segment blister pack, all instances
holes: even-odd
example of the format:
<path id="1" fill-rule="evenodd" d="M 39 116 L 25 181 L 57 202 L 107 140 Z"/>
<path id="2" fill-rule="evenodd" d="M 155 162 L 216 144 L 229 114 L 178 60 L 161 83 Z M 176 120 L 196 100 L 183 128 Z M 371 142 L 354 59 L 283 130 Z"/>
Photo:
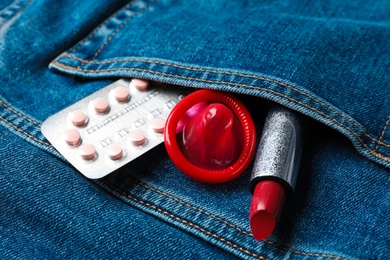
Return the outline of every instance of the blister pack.
<path id="1" fill-rule="evenodd" d="M 157 84 L 150 84 L 147 80 L 132 79 L 121 79 L 99 90 L 48 118 L 41 126 L 41 131 L 50 142 L 67 160 L 87 178 L 96 179 L 103 177 L 133 160 L 164 141 L 163 134 L 166 119 L 172 108 L 190 91 L 181 87 Z"/>

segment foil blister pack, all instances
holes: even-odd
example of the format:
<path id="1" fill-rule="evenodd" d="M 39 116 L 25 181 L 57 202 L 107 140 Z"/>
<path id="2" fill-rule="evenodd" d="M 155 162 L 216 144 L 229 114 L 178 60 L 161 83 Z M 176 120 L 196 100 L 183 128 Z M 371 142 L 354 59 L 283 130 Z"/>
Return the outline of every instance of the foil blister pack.
<path id="1" fill-rule="evenodd" d="M 163 142 L 163 133 L 166 119 L 172 109 L 189 91 L 184 88 L 170 85 L 152 84 L 145 80 L 133 79 L 121 79 L 97 91 L 48 118 L 42 125 L 41 129 L 43 134 L 56 149 L 78 170 L 86 177 L 92 179 L 101 178 L 121 167 Z"/>

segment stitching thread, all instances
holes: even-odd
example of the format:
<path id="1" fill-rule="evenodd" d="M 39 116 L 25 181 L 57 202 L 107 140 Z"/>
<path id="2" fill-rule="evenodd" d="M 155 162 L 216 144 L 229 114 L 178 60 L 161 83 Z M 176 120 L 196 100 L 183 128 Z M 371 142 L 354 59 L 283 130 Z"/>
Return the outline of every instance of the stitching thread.
<path id="1" fill-rule="evenodd" d="M 12 15 L 0 25 L 0 29 L 9 21 L 14 17 L 24 10 L 32 1 L 33 0 L 29 0 L 24 6 L 20 7 L 20 9 Z M 14 5 L 15 5 L 15 2 L 14 2 L 9 6 Z M 7 9 L 9 7 L 8 5 Z M 19 2 L 21 1 L 16 1 Z"/>
<path id="2" fill-rule="evenodd" d="M 139 185 L 140 185 L 146 189 L 162 195 L 183 205 L 189 208 L 200 212 L 231 227 L 243 234 L 253 237 L 254 236 L 250 233 L 244 230 L 225 220 L 206 211 L 200 208 L 193 206 L 188 203 L 181 200 L 165 192 L 156 189 L 144 183 L 137 179 L 135 179 Z"/>
<path id="3" fill-rule="evenodd" d="M 131 16 L 117 28 L 116 29 L 116 30 L 111 33 L 111 34 L 106 40 L 99 48 L 91 59 L 93 59 L 92 60 L 96 58 L 104 48 L 113 38 L 124 26 L 136 16 L 142 13 L 157 2 L 159 0 L 154 0 L 146 6 L 138 11 L 133 15 Z M 81 65 L 78 66 L 82 66 L 82 63 Z"/>
<path id="4" fill-rule="evenodd" d="M 255 75 L 251 75 L 242 73 L 231 72 L 225 71 L 220 71 L 209 69 L 196 68 L 192 68 L 184 66 L 171 63 L 151 60 L 145 59 L 109 59 L 104 61 L 100 61 L 86 60 L 70 54 L 64 54 L 63 57 L 68 57 L 79 61 L 83 64 L 87 63 L 99 65 L 102 64 L 106 64 L 116 62 L 140 62 L 153 63 L 165 66 L 171 66 L 176 68 L 183 69 L 191 71 L 205 72 L 226 75 L 231 75 L 261 80 L 277 84 L 290 89 L 308 97 L 314 101 L 334 112 L 353 124 L 353 125 L 357 127 L 370 139 L 375 142 L 378 142 L 378 140 L 367 133 L 361 126 L 351 119 L 327 104 L 317 99 L 309 94 L 302 91 L 292 86 L 282 82 Z M 381 144 L 387 147 L 390 147 L 390 144 L 382 143 Z M 80 69 L 81 65 L 76 68 Z"/>
<path id="5" fill-rule="evenodd" d="M 136 68 L 110 68 L 106 69 L 95 70 L 85 69 L 79 69 L 80 71 L 87 72 L 100 72 L 113 71 L 117 70 L 118 71 L 122 70 L 127 71 L 137 71 L 151 73 L 158 75 L 160 75 L 177 78 L 191 80 L 208 83 L 219 84 L 223 84 L 235 87 L 235 86 L 256 89 L 268 92 L 277 95 L 307 108 L 313 111 L 334 122 L 346 130 L 353 134 L 362 145 L 373 155 L 387 162 L 390 162 L 390 157 L 385 156 L 377 152 L 364 143 L 362 139 L 350 128 L 342 123 L 318 110 L 314 108 L 291 97 L 287 96 L 283 94 L 270 89 L 264 88 L 257 86 L 253 86 L 245 84 L 226 82 L 214 81 L 188 77 L 171 74 L 155 71 Z M 62 68 L 74 71 L 76 68 L 71 66 L 65 65 L 55 60 L 53 63 Z M 388 147 L 387 145 L 383 144 L 381 145 Z"/>
<path id="6" fill-rule="evenodd" d="M 202 213 L 231 227 L 241 233 L 248 236 L 252 237 L 254 236 L 250 233 L 219 217 L 212 214 L 208 212 L 203 209 L 196 207 L 173 196 L 167 193 L 150 186 L 147 184 L 135 178 L 131 178 L 134 180 L 140 185 L 146 189 L 150 190 L 151 191 L 162 195 L 183 205 L 184 206 Z M 277 244 L 277 243 L 267 240 L 264 241 L 264 242 L 271 245 L 276 247 L 285 251 L 291 252 L 302 255 L 309 256 L 325 257 L 329 258 L 340 259 L 345 259 L 341 257 L 328 254 L 312 253 L 305 252 L 299 251 L 282 246 Z M 110 185 L 112 188 L 113 186 L 109 184 L 106 181 L 106 184 Z M 122 194 L 126 194 L 126 193 L 122 191 Z"/>
<path id="7" fill-rule="evenodd" d="M 29 118 L 17 111 L 12 108 L 5 103 L 1 100 L 0 99 L 0 104 L 4 106 L 7 109 L 13 113 L 19 116 L 33 124 L 39 127 L 40 127 L 40 124 L 33 120 Z"/>
<path id="8" fill-rule="evenodd" d="M 23 134 L 37 142 L 47 146 L 50 147 L 52 147 L 52 145 L 44 141 L 38 139 L 22 129 L 13 124 L 1 116 L 0 115 L 0 120 L 7 124 L 16 130 L 23 133 Z"/>
<path id="9" fill-rule="evenodd" d="M 74 47 L 70 51 L 70 53 L 74 53 L 75 52 L 82 47 L 83 44 L 87 41 L 94 37 L 97 32 L 98 31 L 106 24 L 112 19 L 112 17 L 116 16 L 117 15 L 119 11 L 113 14 L 106 20 L 94 29 L 89 36 L 85 38 L 81 41 Z M 121 10 L 129 8 L 129 7 L 132 3 L 131 1 L 130 3 L 126 5 L 122 8 L 121 7 L 120 12 Z M 66 55 L 62 54 L 61 56 L 65 57 Z"/>
<path id="10" fill-rule="evenodd" d="M 124 192 L 116 187 L 112 186 L 109 182 L 105 181 L 104 182 L 105 184 L 118 193 L 136 202 L 151 208 L 173 219 L 197 229 L 202 232 L 219 240 L 222 242 L 227 244 L 239 250 L 244 253 L 257 258 L 266 260 L 268 258 L 265 258 L 265 257 L 252 252 L 226 239 L 221 237 L 216 234 L 211 232 L 212 231 L 207 230 L 202 227 L 187 220 L 181 218 L 148 202 L 142 200 Z"/>
<path id="11" fill-rule="evenodd" d="M 384 127 L 380 137 L 378 141 L 377 140 L 377 144 L 375 148 L 375 151 L 378 149 L 381 141 L 384 136 L 386 130 L 389 124 L 390 120 L 390 114 L 388 118 L 388 119 Z"/>

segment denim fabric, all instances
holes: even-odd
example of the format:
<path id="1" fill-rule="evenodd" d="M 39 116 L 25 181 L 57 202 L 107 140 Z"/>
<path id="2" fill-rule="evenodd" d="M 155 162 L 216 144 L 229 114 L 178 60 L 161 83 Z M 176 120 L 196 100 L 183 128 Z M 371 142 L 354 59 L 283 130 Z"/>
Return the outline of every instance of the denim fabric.
<path id="1" fill-rule="evenodd" d="M 222 89 L 264 97 L 280 102 L 327 124 L 348 136 L 362 154 L 389 167 L 390 143 L 387 133 L 381 134 L 389 118 L 389 112 L 386 108 L 386 98 L 390 95 L 388 65 L 390 29 L 390 5 L 385 0 L 368 6 L 363 0 L 353 4 L 336 1 L 271 1 L 259 4 L 254 1 L 208 1 L 203 4 L 194 1 L 151 1 L 137 2 L 123 9 L 73 48 L 63 54 L 52 63 L 53 67 L 71 74 L 87 77 L 130 76 L 141 76 L 188 86 Z"/>
<path id="2" fill-rule="evenodd" d="M 1 187 L 0 254 L 2 259 L 98 259 L 117 258 L 121 257 L 139 259 L 146 258 L 157 258 L 168 255 L 174 258 L 201 257 L 200 252 L 207 251 L 211 258 L 218 258 L 228 254 L 215 247 L 210 247 L 206 242 L 197 240 L 193 237 L 163 222 L 156 222 L 155 218 L 139 211 L 132 207 L 125 206 L 118 200 L 113 199 L 95 186 L 86 181 L 67 165 L 60 161 L 51 159 L 46 153 L 35 147 L 28 145 L 22 140 L 1 127 L 1 174 L 0 179 L 2 183 Z"/>
<path id="3" fill-rule="evenodd" d="M 389 96 L 389 31 L 390 5 L 385 1 L 344 3 L 337 1 L 169 1 L 85 1 L 77 3 L 72 1 L 21 0 L 4 4 L 0 16 L 0 120 L 1 124 L 0 169 L 0 253 L 3 258 L 33 258 L 40 259 L 67 258 L 228 258 L 232 257 L 270 259 L 279 258 L 304 259 L 385 259 L 390 253 L 390 199 L 389 150 L 390 144 L 388 100 Z M 47 117 L 113 81 L 120 77 L 140 77 L 184 86 L 225 90 L 236 93 L 248 105 L 260 133 L 265 113 L 272 100 L 305 114 L 306 139 L 295 197 L 290 200 L 275 233 L 265 241 L 256 242 L 250 232 L 248 217 L 251 197 L 248 186 L 251 167 L 241 176 L 232 182 L 218 185 L 209 185 L 193 181 L 179 172 L 169 159 L 162 145 L 103 179 L 93 182 L 84 178 L 57 153 L 40 132 L 40 124 Z"/>

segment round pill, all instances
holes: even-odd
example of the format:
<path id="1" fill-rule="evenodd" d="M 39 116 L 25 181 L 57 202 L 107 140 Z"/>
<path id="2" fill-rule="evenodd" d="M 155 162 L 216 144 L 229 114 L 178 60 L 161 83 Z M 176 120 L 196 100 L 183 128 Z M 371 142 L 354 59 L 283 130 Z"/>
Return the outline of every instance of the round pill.
<path id="1" fill-rule="evenodd" d="M 124 102 L 128 101 L 129 97 L 129 90 L 127 88 L 122 86 L 119 86 L 114 89 L 114 93 L 115 99 L 119 102 Z"/>
<path id="2" fill-rule="evenodd" d="M 65 131 L 64 136 L 65 142 L 70 146 L 77 146 L 79 145 L 81 141 L 81 137 L 79 132 L 75 129 L 69 129 Z"/>
<path id="3" fill-rule="evenodd" d="M 105 99 L 101 97 L 97 97 L 93 102 L 93 106 L 96 112 L 99 113 L 106 113 L 108 111 L 109 107 L 108 103 Z"/>
<path id="4" fill-rule="evenodd" d="M 130 137 L 130 141 L 133 146 L 138 146 L 142 145 L 146 142 L 146 138 L 144 132 L 140 131 L 141 130 L 136 130 L 131 132 L 130 131 L 129 139 Z"/>
<path id="5" fill-rule="evenodd" d="M 84 144 L 79 147 L 79 154 L 82 159 L 87 160 L 91 160 L 95 158 L 96 156 L 96 151 L 95 147 L 91 144 Z"/>
<path id="6" fill-rule="evenodd" d="M 121 145 L 117 144 L 111 144 L 105 148 L 107 154 L 111 160 L 118 160 L 122 158 L 123 156 L 123 150 Z"/>
<path id="7" fill-rule="evenodd" d="M 85 125 L 87 120 L 87 116 L 85 112 L 82 110 L 74 110 L 76 111 L 72 111 L 69 115 L 69 117 L 73 125 L 78 126 L 83 126 Z"/>
<path id="8" fill-rule="evenodd" d="M 165 124 L 165 120 L 161 118 L 154 118 L 153 120 L 152 118 L 151 124 L 150 124 L 153 131 L 157 133 L 162 133 L 164 130 Z"/>
<path id="9" fill-rule="evenodd" d="M 140 79 L 132 79 L 131 84 L 132 85 L 138 90 L 143 91 L 141 90 L 146 90 L 148 88 L 149 82 L 148 80 Z"/>

